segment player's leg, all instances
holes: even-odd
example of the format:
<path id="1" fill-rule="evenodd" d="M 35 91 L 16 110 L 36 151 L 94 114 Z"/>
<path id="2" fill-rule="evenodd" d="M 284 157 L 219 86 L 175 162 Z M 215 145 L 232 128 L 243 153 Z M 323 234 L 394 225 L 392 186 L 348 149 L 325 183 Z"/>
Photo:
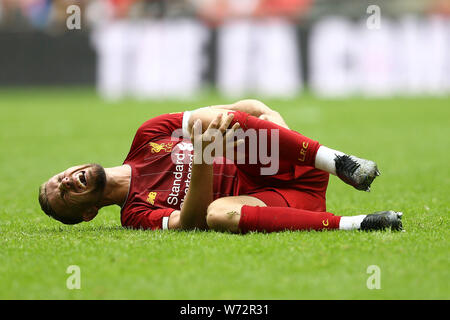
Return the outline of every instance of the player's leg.
<path id="1" fill-rule="evenodd" d="M 269 232 L 274 232 L 288 230 L 328 230 L 332 229 L 347 230 L 382 230 L 388 228 L 395 230 L 402 230 L 401 218 L 402 214 L 397 212 L 391 211 L 378 212 L 373 214 L 354 216 L 337 216 L 328 212 L 320 212 L 288 207 L 271 207 L 266 205 L 262 200 L 257 198 L 259 194 L 254 194 L 254 196 L 237 196 L 220 198 L 212 202 L 208 208 L 207 215 L 207 224 L 210 229 L 218 231 L 226 231 L 236 233 L 245 233 L 250 231 Z"/>
<path id="2" fill-rule="evenodd" d="M 277 143 L 280 162 L 286 161 L 294 165 L 314 167 L 337 176 L 347 183 L 359 190 L 370 191 L 370 185 L 375 178 L 380 174 L 376 164 L 372 161 L 361 159 L 321 145 L 316 141 L 309 138 L 295 131 L 284 128 L 274 123 L 254 117 L 242 112 L 236 111 L 231 125 L 238 121 L 243 130 L 253 129 L 257 130 L 266 129 L 267 135 L 266 141 L 267 145 L 266 150 L 274 150 L 271 143 Z M 260 143 L 258 135 L 258 147 Z M 251 156 L 248 153 L 247 157 Z"/>
<path id="3" fill-rule="evenodd" d="M 207 224 L 210 229 L 217 231 L 226 231 L 235 233 L 239 233 L 239 224 L 241 217 L 241 211 L 243 206 L 247 205 L 257 207 L 266 207 L 265 203 L 259 199 L 251 196 L 244 196 L 235 196 L 225 197 L 217 199 L 210 204 L 207 210 Z"/>
<path id="4" fill-rule="evenodd" d="M 264 191 L 248 196 L 236 196 L 220 198 L 212 202 L 208 208 L 207 215 L 207 223 L 209 228 L 218 231 L 227 231 L 235 233 L 246 233 L 250 231 L 269 232 L 274 232 L 286 230 L 309 230 L 338 229 L 339 225 L 340 217 L 327 212 L 320 212 L 288 207 L 287 203 L 283 200 L 278 200 L 281 196 L 273 191 Z M 278 206 L 267 206 L 273 204 Z"/>

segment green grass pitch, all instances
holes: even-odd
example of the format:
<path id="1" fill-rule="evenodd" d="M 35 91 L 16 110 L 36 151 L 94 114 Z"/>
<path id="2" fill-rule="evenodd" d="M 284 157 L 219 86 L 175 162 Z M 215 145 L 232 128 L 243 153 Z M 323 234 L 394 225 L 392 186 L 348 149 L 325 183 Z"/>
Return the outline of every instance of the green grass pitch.
<path id="1" fill-rule="evenodd" d="M 0 173 L 0 299 L 450 299 L 449 208 L 450 98 L 416 98 L 323 100 L 307 95 L 290 101 L 266 100 L 267 104 L 280 112 L 292 128 L 330 147 L 377 161 L 382 174 L 374 183 L 370 193 L 359 192 L 332 176 L 327 194 L 328 211 L 343 215 L 353 215 L 391 209 L 404 212 L 403 224 L 406 232 L 286 232 L 267 234 L 236 235 L 212 232 L 157 232 L 121 229 L 118 207 L 105 208 L 93 222 L 72 226 L 65 226 L 47 217 L 40 211 L 37 199 L 39 184 L 54 174 L 72 165 L 95 162 L 108 166 L 120 165 L 128 151 L 137 127 L 147 119 L 162 113 L 181 111 L 208 105 L 232 102 L 215 94 L 205 94 L 188 101 L 159 101 L 155 102 L 127 101 L 108 103 L 99 99 L 92 89 L 0 89 L 0 134 L 1 138 Z M 75 264 L 81 269 L 81 289 L 68 290 L 66 268 Z M 381 288 L 369 290 L 366 283 L 370 275 L 366 270 L 371 264 L 379 267 Z"/>

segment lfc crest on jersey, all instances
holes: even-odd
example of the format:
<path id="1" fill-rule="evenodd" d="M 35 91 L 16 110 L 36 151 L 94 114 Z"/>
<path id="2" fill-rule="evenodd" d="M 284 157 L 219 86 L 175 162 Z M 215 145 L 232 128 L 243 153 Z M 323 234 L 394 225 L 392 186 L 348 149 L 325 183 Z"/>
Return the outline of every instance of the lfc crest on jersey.
<path id="1" fill-rule="evenodd" d="M 162 150 L 164 150 L 166 152 L 170 152 L 172 151 L 173 143 L 165 143 L 157 144 L 159 143 L 150 142 L 149 144 L 151 147 L 151 153 L 158 153 Z"/>

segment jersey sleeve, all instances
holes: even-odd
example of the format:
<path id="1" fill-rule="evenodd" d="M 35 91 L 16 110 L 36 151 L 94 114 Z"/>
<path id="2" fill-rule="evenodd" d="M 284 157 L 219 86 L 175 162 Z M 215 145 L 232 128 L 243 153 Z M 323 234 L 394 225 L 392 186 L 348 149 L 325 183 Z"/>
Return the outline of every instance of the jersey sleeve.
<path id="1" fill-rule="evenodd" d="M 160 139 L 171 138 L 176 140 L 189 139 L 186 135 L 188 121 L 191 113 L 188 111 L 183 112 L 167 114 L 164 114 L 148 120 L 139 127 L 136 133 L 126 160 L 131 159 L 135 154 L 139 153 L 140 149 L 146 145 L 150 141 L 156 141 Z"/>
<path id="2" fill-rule="evenodd" d="M 121 220 L 122 226 L 134 229 L 155 230 L 168 230 L 168 222 L 170 215 L 176 210 L 172 208 L 154 209 L 144 206 L 140 206 L 132 208 L 128 214 L 122 214 Z"/>

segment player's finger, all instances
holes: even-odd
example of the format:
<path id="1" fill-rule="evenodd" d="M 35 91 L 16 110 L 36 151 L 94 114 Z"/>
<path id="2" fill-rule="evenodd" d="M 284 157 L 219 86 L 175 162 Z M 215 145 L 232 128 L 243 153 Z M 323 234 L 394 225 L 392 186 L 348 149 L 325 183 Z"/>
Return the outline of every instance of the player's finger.
<path id="1" fill-rule="evenodd" d="M 243 139 L 238 139 L 238 140 L 234 142 L 234 148 L 238 148 L 237 147 L 244 144 L 245 140 Z"/>
<path id="2" fill-rule="evenodd" d="M 209 141 L 214 142 L 214 136 L 216 133 L 220 124 L 222 116 L 222 114 L 220 113 L 211 121 L 207 129 L 203 134 L 203 137 L 204 141 Z"/>
<path id="3" fill-rule="evenodd" d="M 222 113 L 219 113 L 213 120 L 209 125 L 207 130 L 212 129 L 216 129 L 218 128 L 222 118 Z"/>
<path id="4" fill-rule="evenodd" d="M 219 130 L 221 131 L 222 135 L 223 135 L 231 123 L 232 119 L 234 118 L 234 114 L 230 113 L 232 114 L 227 114 L 223 120 L 222 118 L 222 122 Z"/>
<path id="5" fill-rule="evenodd" d="M 227 130 L 225 136 L 224 135 L 225 140 L 225 144 L 227 149 L 231 149 L 237 146 L 237 141 L 234 141 L 235 133 L 235 131 L 239 129 L 240 127 L 239 123 L 235 123 L 232 127 L 232 128 Z"/>
<path id="6" fill-rule="evenodd" d="M 232 139 L 235 133 L 235 131 L 239 129 L 240 127 L 240 125 L 237 121 L 232 127 L 231 129 L 226 130 L 226 132 L 225 137 L 227 141 Z"/>
<path id="7" fill-rule="evenodd" d="M 200 119 L 197 119 L 194 123 L 191 130 L 191 140 L 194 140 L 194 137 L 197 136 L 201 135 L 201 127 L 202 123 Z"/>
<path id="8" fill-rule="evenodd" d="M 240 126 L 239 122 L 237 122 L 232 126 L 231 130 L 235 131 L 236 130 L 240 128 Z"/>

